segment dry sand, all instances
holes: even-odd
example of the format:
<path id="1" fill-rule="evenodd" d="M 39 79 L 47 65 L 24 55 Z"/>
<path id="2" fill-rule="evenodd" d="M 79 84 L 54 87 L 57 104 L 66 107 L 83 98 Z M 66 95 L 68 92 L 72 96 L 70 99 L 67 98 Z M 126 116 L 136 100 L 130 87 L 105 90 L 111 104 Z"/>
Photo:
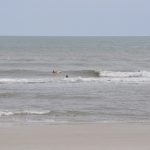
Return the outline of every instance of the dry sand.
<path id="1" fill-rule="evenodd" d="M 60 125 L 38 126 L 33 126 L 11 127 L 0 127 L 0 150 L 150 150 L 150 124 L 121 124 L 106 123 L 102 124 L 91 124 L 69 125 Z"/>

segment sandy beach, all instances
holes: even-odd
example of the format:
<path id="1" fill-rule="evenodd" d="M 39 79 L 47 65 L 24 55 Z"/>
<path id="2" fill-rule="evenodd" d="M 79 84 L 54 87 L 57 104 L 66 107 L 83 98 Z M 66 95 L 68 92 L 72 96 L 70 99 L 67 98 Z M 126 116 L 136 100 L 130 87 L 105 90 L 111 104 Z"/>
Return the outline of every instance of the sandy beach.
<path id="1" fill-rule="evenodd" d="M 126 124 L 104 123 L 102 124 L 91 124 L 69 125 L 55 125 L 37 126 L 3 127 L 0 128 L 0 149 L 5 150 L 150 150 L 150 124 Z"/>

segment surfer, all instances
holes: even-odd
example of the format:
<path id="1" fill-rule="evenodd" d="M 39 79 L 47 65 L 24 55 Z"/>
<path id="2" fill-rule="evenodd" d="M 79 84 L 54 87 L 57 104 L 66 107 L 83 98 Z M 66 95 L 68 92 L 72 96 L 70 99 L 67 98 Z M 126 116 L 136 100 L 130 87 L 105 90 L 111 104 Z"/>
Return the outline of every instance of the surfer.
<path id="1" fill-rule="evenodd" d="M 61 73 L 61 71 L 57 71 L 53 70 L 52 72 L 53 74 L 57 74 Z"/>
<path id="2" fill-rule="evenodd" d="M 67 78 L 70 76 L 66 75 L 66 79 Z"/>
<path id="3" fill-rule="evenodd" d="M 52 73 L 56 73 L 55 69 L 54 71 L 53 69 Z"/>

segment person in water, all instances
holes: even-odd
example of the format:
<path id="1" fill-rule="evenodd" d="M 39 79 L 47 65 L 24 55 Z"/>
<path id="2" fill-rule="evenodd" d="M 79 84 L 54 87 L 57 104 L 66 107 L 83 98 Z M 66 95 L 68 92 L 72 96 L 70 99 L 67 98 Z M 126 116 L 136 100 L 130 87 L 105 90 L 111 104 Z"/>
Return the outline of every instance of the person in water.
<path id="1" fill-rule="evenodd" d="M 57 71 L 53 70 L 52 73 L 57 73 Z"/>
<path id="2" fill-rule="evenodd" d="M 57 74 L 61 73 L 61 71 L 57 71 L 53 70 L 52 73 Z"/>
<path id="3" fill-rule="evenodd" d="M 70 76 L 66 75 L 66 79 L 67 78 Z"/>

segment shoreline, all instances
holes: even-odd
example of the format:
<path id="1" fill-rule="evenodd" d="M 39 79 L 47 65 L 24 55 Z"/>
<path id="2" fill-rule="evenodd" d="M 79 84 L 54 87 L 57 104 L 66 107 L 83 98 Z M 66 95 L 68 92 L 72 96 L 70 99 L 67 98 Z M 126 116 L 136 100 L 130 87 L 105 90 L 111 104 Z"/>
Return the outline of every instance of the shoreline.
<path id="1" fill-rule="evenodd" d="M 0 127 L 0 148 L 4 150 L 27 150 L 25 149 L 32 150 L 71 150 L 99 150 L 97 149 L 104 150 L 150 150 L 150 141 L 149 143 L 150 135 L 150 123 L 96 123 L 96 124 L 93 123 L 89 124 L 70 124 L 44 125 L 18 126 L 4 127 Z"/>

